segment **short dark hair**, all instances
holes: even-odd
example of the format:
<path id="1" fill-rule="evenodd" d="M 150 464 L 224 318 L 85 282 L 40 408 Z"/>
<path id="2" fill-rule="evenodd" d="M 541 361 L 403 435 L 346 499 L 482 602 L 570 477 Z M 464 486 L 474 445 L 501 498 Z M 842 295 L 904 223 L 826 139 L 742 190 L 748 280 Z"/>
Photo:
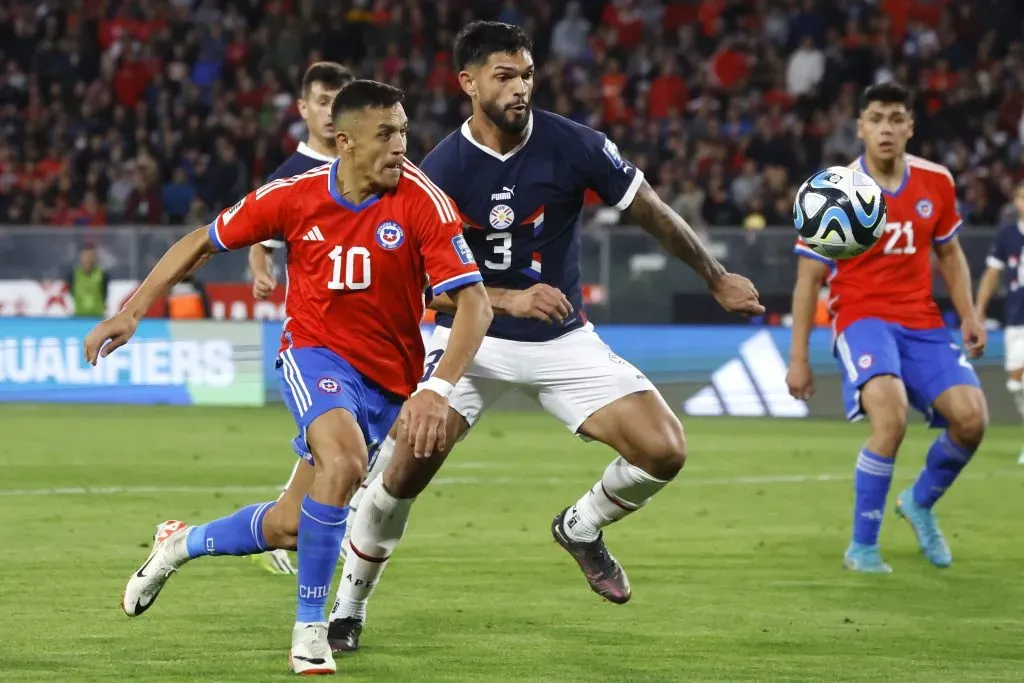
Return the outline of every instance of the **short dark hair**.
<path id="1" fill-rule="evenodd" d="M 336 120 L 339 116 L 347 112 L 372 108 L 383 109 L 392 107 L 402 102 L 404 98 L 404 92 L 400 89 L 377 81 L 360 79 L 344 85 L 335 97 L 332 104 L 331 113 L 332 120 Z"/>
<path id="2" fill-rule="evenodd" d="M 325 90 L 337 90 L 353 80 L 354 76 L 349 69 L 335 62 L 316 62 L 309 66 L 303 76 L 301 86 L 301 97 L 304 99 L 308 97 L 315 83 L 320 83 Z"/>
<path id="3" fill-rule="evenodd" d="M 524 31 L 517 26 L 505 23 L 489 21 L 475 21 L 466 25 L 455 38 L 453 52 L 456 67 L 460 70 L 483 63 L 494 53 L 515 53 L 521 50 L 532 52 L 533 46 L 532 41 Z"/>
<path id="4" fill-rule="evenodd" d="M 895 82 L 883 82 L 866 87 L 860 96 L 859 111 L 862 112 L 873 102 L 878 102 L 882 104 L 901 104 L 910 109 L 911 103 L 911 98 L 909 90 L 900 84 Z"/>

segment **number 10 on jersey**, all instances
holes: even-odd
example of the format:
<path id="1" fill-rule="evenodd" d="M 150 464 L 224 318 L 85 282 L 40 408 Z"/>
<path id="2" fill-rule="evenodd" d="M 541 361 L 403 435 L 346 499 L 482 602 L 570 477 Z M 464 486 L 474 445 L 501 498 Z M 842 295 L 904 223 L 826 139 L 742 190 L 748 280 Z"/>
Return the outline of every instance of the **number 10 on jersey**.
<path id="1" fill-rule="evenodd" d="M 365 290 L 371 285 L 371 266 L 369 250 L 364 247 L 352 247 L 346 250 L 341 246 L 335 246 L 328 255 L 333 265 L 332 276 L 326 286 L 331 290 Z"/>

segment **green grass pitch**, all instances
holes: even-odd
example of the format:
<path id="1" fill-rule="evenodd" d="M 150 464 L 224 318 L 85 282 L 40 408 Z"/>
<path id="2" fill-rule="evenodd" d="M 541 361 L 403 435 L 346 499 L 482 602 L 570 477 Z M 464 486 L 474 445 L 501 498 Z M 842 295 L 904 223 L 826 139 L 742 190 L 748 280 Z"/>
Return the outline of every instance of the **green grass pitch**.
<path id="1" fill-rule="evenodd" d="M 543 414 L 494 413 L 458 449 L 415 508 L 409 529 L 370 607 L 362 652 L 339 659 L 339 674 L 352 681 L 1024 681 L 1024 468 L 1015 464 L 1022 434 L 1014 427 L 993 428 L 971 467 L 937 509 L 956 558 L 950 570 L 935 570 L 919 555 L 912 534 L 890 511 L 896 495 L 916 474 L 931 436 L 919 427 L 909 433 L 882 535 L 884 555 L 896 570 L 889 576 L 855 576 L 839 568 L 849 529 L 852 470 L 866 427 L 813 421 L 687 420 L 690 459 L 681 478 L 638 513 L 607 531 L 608 544 L 629 572 L 635 595 L 625 607 L 606 604 L 589 591 L 574 562 L 550 540 L 550 519 L 592 485 L 613 454 L 601 445 L 581 443 Z M 5 406 L 0 411 L 0 681 L 285 681 L 295 582 L 267 574 L 243 558 L 210 558 L 194 562 L 173 578 L 154 609 L 131 621 L 118 608 L 124 581 L 146 556 L 155 524 L 169 517 L 201 522 L 273 496 L 292 468 L 290 417 L 281 406 L 246 410 L 155 407 Z"/>

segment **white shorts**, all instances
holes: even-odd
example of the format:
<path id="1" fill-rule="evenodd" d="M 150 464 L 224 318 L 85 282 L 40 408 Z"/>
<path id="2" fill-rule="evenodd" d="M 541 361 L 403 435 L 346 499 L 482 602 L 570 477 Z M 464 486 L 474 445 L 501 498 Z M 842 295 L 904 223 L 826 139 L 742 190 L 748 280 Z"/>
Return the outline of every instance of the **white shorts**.
<path id="1" fill-rule="evenodd" d="M 485 336 L 477 354 L 450 397 L 450 406 L 472 426 L 483 412 L 509 390 L 516 389 L 536 399 L 546 411 L 564 423 L 575 434 L 587 418 L 601 408 L 629 394 L 655 389 L 653 383 L 634 366 L 613 353 L 589 324 L 548 342 L 523 342 Z M 446 349 L 450 332 L 446 327 L 437 326 L 426 344 L 428 364 L 433 351 Z"/>
<path id="2" fill-rule="evenodd" d="M 1005 328 L 1004 332 L 1005 354 L 1005 368 L 1008 372 L 1024 368 L 1024 326 L 1011 326 Z"/>

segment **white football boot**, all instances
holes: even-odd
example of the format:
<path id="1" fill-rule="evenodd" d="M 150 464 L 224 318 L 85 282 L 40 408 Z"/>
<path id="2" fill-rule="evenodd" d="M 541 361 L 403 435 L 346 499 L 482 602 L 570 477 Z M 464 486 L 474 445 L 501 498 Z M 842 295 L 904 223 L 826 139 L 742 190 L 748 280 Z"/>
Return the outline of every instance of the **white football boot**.
<path id="1" fill-rule="evenodd" d="M 189 560 L 187 549 L 188 524 L 175 520 L 169 520 L 157 526 L 153 549 L 142 566 L 131 575 L 122 597 L 122 607 L 125 614 L 131 617 L 138 616 L 147 610 L 153 603 L 169 577 Z"/>
<path id="2" fill-rule="evenodd" d="M 289 661 L 291 669 L 294 673 L 302 675 L 316 675 L 335 674 L 337 669 L 328 640 L 328 631 L 326 623 L 307 623 L 305 624 L 296 624 L 293 630 L 292 646 L 289 655 Z"/>

